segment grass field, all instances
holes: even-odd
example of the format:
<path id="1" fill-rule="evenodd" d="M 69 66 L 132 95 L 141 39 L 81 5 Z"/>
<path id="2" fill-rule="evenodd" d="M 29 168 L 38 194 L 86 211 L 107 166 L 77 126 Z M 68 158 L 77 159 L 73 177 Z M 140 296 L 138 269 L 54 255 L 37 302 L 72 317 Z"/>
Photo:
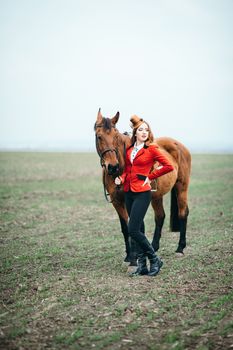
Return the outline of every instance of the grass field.
<path id="1" fill-rule="evenodd" d="M 167 218 L 165 222 L 159 255 L 163 258 L 164 264 L 160 274 L 153 278 L 144 276 L 133 278 L 127 277 L 127 266 L 122 262 L 125 255 L 123 238 L 117 216 L 112 206 L 105 201 L 101 181 L 101 170 L 97 155 L 78 153 L 0 153 L 0 199 L 1 217 L 0 238 L 1 272 L 0 291 L 1 295 L 0 314 L 0 349 L 131 349 L 138 350 L 229 349 L 233 347 L 233 155 L 193 155 L 193 163 L 189 197 L 190 212 L 187 236 L 188 245 L 183 258 L 177 258 L 174 252 L 178 242 L 178 235 L 168 231 L 169 215 L 169 195 L 165 199 Z M 154 227 L 153 211 L 149 209 L 146 218 L 147 233 L 150 238 Z"/>

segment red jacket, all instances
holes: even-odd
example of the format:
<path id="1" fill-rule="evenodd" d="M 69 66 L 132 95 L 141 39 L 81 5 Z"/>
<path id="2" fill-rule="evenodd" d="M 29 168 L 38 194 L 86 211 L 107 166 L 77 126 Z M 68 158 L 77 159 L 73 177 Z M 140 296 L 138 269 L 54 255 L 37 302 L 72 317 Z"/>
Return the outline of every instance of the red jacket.
<path id="1" fill-rule="evenodd" d="M 124 191 L 127 192 L 130 190 L 134 192 L 142 192 L 146 191 L 151 190 L 151 186 L 148 183 L 143 186 L 145 179 L 139 179 L 138 176 L 143 175 L 142 177 L 146 178 L 147 176 L 151 181 L 173 170 L 173 167 L 165 156 L 160 152 L 159 148 L 156 144 L 152 144 L 148 146 L 144 145 L 142 149 L 138 151 L 132 163 L 131 164 L 130 156 L 133 149 L 133 145 L 129 147 L 126 151 L 126 155 L 124 172 L 120 177 L 124 186 Z M 162 167 L 151 172 L 150 172 L 153 165 L 156 161 L 159 162 Z"/>

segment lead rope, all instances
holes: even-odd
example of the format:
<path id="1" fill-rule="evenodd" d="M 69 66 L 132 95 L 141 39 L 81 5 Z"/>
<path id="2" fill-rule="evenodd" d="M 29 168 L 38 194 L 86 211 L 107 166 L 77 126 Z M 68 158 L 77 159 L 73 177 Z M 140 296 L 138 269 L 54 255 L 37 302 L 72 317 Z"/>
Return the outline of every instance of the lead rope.
<path id="1" fill-rule="evenodd" d="M 103 174 L 103 186 L 104 194 L 105 198 L 108 203 L 112 203 L 113 201 L 114 200 L 109 200 L 110 196 L 110 195 L 107 191 L 105 183 L 105 175 L 106 167 Z"/>
<path id="2" fill-rule="evenodd" d="M 114 198 L 111 200 L 109 200 L 110 195 L 107 191 L 105 183 L 105 175 L 106 167 L 105 167 L 103 175 L 103 185 L 104 195 L 107 202 L 111 204 L 114 200 Z M 126 150 L 126 145 L 124 141 L 123 156 L 125 160 Z M 117 185 L 116 188 L 117 191 L 121 190 L 120 189 L 120 185 Z M 101 164 L 102 168 L 103 167 L 105 166 Z"/>

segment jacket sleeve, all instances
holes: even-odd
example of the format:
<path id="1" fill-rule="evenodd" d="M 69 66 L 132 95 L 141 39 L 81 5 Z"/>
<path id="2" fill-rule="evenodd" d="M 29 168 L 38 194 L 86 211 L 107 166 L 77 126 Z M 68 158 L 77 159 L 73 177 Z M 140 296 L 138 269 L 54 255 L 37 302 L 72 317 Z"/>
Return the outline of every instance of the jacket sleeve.
<path id="1" fill-rule="evenodd" d="M 122 184 L 124 184 L 126 177 L 127 173 L 126 175 L 126 172 L 123 172 L 122 175 L 119 176 L 120 179 Z"/>
<path id="2" fill-rule="evenodd" d="M 165 174 L 174 170 L 174 168 L 169 161 L 161 152 L 157 146 L 149 146 L 151 147 L 151 151 L 153 155 L 155 161 L 157 161 L 161 164 L 160 165 L 158 169 L 156 169 L 148 175 L 149 180 L 153 180 Z"/>

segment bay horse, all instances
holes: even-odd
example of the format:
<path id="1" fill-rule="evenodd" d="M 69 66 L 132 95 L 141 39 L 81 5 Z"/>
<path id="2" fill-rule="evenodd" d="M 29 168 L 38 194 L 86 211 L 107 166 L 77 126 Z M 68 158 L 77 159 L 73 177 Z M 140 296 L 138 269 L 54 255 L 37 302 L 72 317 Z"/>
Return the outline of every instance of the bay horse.
<path id="1" fill-rule="evenodd" d="M 159 147 L 161 152 L 167 157 L 174 168 L 173 171 L 158 178 L 156 188 L 152 193 L 152 198 L 151 202 L 154 212 L 155 228 L 152 243 L 154 250 L 159 251 L 161 234 L 165 217 L 165 213 L 163 205 L 163 196 L 171 190 L 170 223 L 170 231 L 176 232 L 180 232 L 178 245 L 176 252 L 183 255 L 183 251 L 186 246 L 186 234 L 187 220 L 189 212 L 188 205 L 188 190 L 191 168 L 191 155 L 188 149 L 180 142 L 168 137 L 155 138 L 155 141 Z M 120 219 L 121 230 L 124 237 L 126 252 L 126 256 L 125 261 L 130 262 L 131 266 L 137 266 L 137 258 L 136 245 L 134 241 L 130 239 L 127 226 L 128 220 L 128 216 L 124 201 L 123 185 L 116 186 L 114 180 L 118 176 L 122 174 L 125 162 L 125 153 L 131 142 L 130 136 L 126 133 L 122 134 L 117 130 L 116 125 L 120 115 L 118 111 L 113 118 L 107 118 L 103 117 L 99 109 L 94 127 L 96 143 L 96 149 L 100 159 L 100 163 L 102 167 L 102 178 L 104 189 L 105 197 L 114 207 Z M 155 164 L 154 167 L 160 166 Z"/>

